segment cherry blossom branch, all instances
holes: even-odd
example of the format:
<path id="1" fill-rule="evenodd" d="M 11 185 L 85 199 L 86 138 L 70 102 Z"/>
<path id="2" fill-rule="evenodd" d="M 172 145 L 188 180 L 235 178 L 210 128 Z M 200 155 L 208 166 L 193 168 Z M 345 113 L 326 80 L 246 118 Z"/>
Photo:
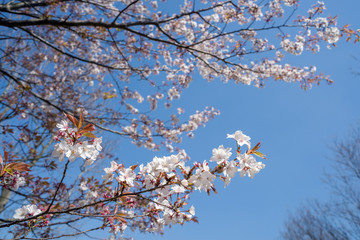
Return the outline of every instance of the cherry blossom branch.
<path id="1" fill-rule="evenodd" d="M 120 11 L 113 21 L 112 24 L 116 23 L 117 19 L 119 18 L 122 13 L 123 13 L 133 5 L 137 3 L 139 0 L 136 0 L 134 1 L 129 4 L 123 9 Z"/>
<path id="2" fill-rule="evenodd" d="M 48 214 L 52 214 L 53 215 L 67 213 L 71 214 L 71 212 L 72 212 L 103 203 L 111 202 L 118 199 L 122 197 L 130 196 L 134 196 L 154 191 L 154 190 L 162 188 L 169 185 L 169 182 L 168 184 L 160 185 L 160 186 L 145 190 L 137 192 L 131 193 L 124 193 L 118 194 L 112 197 L 105 199 L 82 205 L 82 206 L 70 208 L 64 210 L 56 211 L 50 210 L 48 207 L 49 210 L 42 212 L 39 214 L 30 217 L 12 221 L 11 222 L 6 224 L 0 225 L 0 228 L 3 228 L 11 226 L 15 224 L 17 224 L 31 220 L 36 219 L 40 217 Z"/>
<path id="3" fill-rule="evenodd" d="M 48 6 L 58 1 L 34 0 L 33 1 L 29 1 L 14 3 L 10 2 L 5 4 L 0 4 L 0 11 L 14 10 L 18 10 L 23 8 L 27 8 L 42 7 Z M 70 0 L 62 0 L 63 2 L 68 1 L 72 1 Z"/>
<path id="4" fill-rule="evenodd" d="M 228 134 L 226 138 L 234 138 L 237 142 L 237 156 L 235 160 L 228 161 L 231 155 L 231 148 L 225 149 L 222 145 L 217 149 L 213 149 L 213 155 L 209 160 L 218 163 L 212 171 L 205 160 L 203 163 L 195 163 L 192 168 L 185 166 L 184 157 L 180 154 L 162 158 L 155 158 L 145 166 L 140 166 L 140 173 L 134 174 L 137 165 L 127 168 L 113 161 L 110 168 L 103 169 L 107 174 L 102 178 L 106 181 L 114 179 L 114 171 L 117 175 L 118 187 L 109 195 L 105 193 L 103 199 L 78 206 L 60 210 L 51 209 L 55 201 L 66 174 L 70 161 L 74 161 L 76 157 L 80 157 L 92 164 L 102 148 L 100 144 L 102 140 L 97 138 L 90 132 L 96 129 L 91 125 L 84 126 L 82 113 L 78 120 L 69 114 L 65 114 L 77 129 L 70 128 L 65 120 L 56 125 L 59 129 L 55 138 L 59 143 L 55 144 L 52 156 L 58 157 L 61 162 L 65 156 L 68 158 L 60 181 L 50 203 L 43 212 L 33 204 L 24 206 L 16 211 L 14 216 L 16 220 L 0 225 L 1 228 L 21 223 L 26 221 L 29 226 L 23 238 L 28 234 L 31 226 L 43 226 L 49 224 L 47 219 L 53 218 L 58 215 L 64 214 L 86 216 L 82 213 L 77 213 L 77 211 L 91 207 L 107 209 L 105 212 L 101 211 L 101 216 L 94 212 L 91 217 L 100 217 L 105 219 L 103 227 L 108 226 L 115 227 L 114 220 L 121 221 L 118 226 L 125 226 L 126 221 L 122 217 L 123 213 L 112 218 L 110 208 L 104 203 L 116 202 L 115 208 L 129 204 L 133 204 L 140 199 L 150 202 L 149 206 L 155 206 L 152 211 L 158 212 L 160 219 L 166 224 L 187 221 L 196 221 L 194 206 L 187 210 L 181 210 L 186 204 L 187 194 L 194 190 L 205 190 L 208 194 L 212 191 L 216 192 L 213 181 L 218 177 L 228 184 L 238 170 L 241 176 L 248 174 L 251 178 L 263 168 L 264 164 L 256 162 L 250 154 L 254 154 L 263 157 L 261 153 L 257 151 L 260 147 L 260 143 L 250 149 L 250 138 L 238 130 L 233 134 Z M 248 150 L 244 155 L 240 155 L 240 147 L 244 144 L 248 145 Z M 82 135 L 93 138 L 93 143 L 79 140 Z M 144 186 L 136 185 L 139 190 L 130 192 L 134 185 L 134 181 L 144 184 Z M 172 203 L 172 194 L 177 198 L 176 202 Z M 152 193 L 151 197 L 142 196 L 146 193 Z M 150 214 L 143 217 L 154 219 Z M 81 185 L 82 190 L 86 190 L 85 186 Z M 224 173 L 224 177 L 220 176 L 219 173 Z M 186 195 L 180 198 L 180 194 Z M 169 221 L 173 216 L 174 220 Z M 183 174 L 183 179 L 179 178 Z M 115 215 L 118 210 L 114 210 Z"/>
<path id="5" fill-rule="evenodd" d="M 60 112 L 69 113 L 67 114 L 74 115 L 73 113 L 67 110 L 63 109 L 49 100 L 46 99 L 42 97 L 41 96 L 25 86 L 24 85 L 21 80 L 14 76 L 10 74 L 1 68 L 0 67 L 0 72 L 14 81 L 20 86 L 27 92 L 31 93 L 31 95 L 53 107 L 59 111 Z M 112 129 L 106 127 L 87 119 L 85 119 L 85 121 L 92 124 L 98 128 L 102 130 L 123 136 L 129 136 L 132 134 L 128 133 L 122 132 Z M 165 135 L 163 134 L 152 134 L 153 137 L 162 137 Z M 144 135 L 138 135 L 139 138 L 146 138 L 146 136 Z"/>
<path id="6" fill-rule="evenodd" d="M 105 27 L 120 28 L 134 26 L 139 26 L 166 23 L 190 15 L 208 11 L 213 9 L 227 4 L 232 2 L 230 0 L 220 3 L 218 3 L 210 7 L 205 8 L 188 12 L 177 14 L 168 18 L 162 20 L 156 21 L 146 20 L 148 21 L 138 21 L 125 24 L 117 24 L 116 21 L 118 17 L 132 5 L 137 3 L 139 1 L 137 0 L 127 5 L 123 10 L 119 11 L 119 14 L 115 18 L 112 23 L 106 23 L 90 21 L 73 21 L 61 20 L 47 19 L 43 19 L 15 20 L 17 21 L 0 19 L 0 25 L 11 27 L 25 26 L 42 25 L 65 26 L 84 26 Z M 0 4 L 0 11 L 13 10 L 26 7 L 36 6 L 35 3 L 29 5 L 29 6 L 25 3 L 19 3 L 15 6 L 7 7 L 8 4 Z M 41 2 L 46 6 L 51 5 L 49 4 L 45 3 Z M 84 2 L 89 2 L 87 1 L 81 1 Z M 88 3 L 95 4 L 90 2 Z M 64 0 L 69 1 L 71 0 Z"/>
<path id="7" fill-rule="evenodd" d="M 70 162 L 70 160 L 68 160 L 65 165 L 61 180 L 59 183 L 57 188 L 51 201 L 49 205 L 45 211 L 44 214 L 47 214 L 50 210 L 56 198 L 58 192 L 66 175 L 66 170 L 67 172 L 68 165 Z"/>
<path id="8" fill-rule="evenodd" d="M 71 234 L 63 234 L 58 236 L 41 238 L 21 238 L 23 239 L 34 240 L 38 240 L 42 239 L 43 240 L 56 239 L 64 237 L 72 237 L 77 236 L 82 234 L 86 234 L 86 233 L 101 229 L 103 227 L 99 226 L 101 227 L 97 227 L 93 228 L 83 231 Z"/>
<path id="9" fill-rule="evenodd" d="M 73 113 L 61 108 L 55 104 L 51 102 L 51 101 L 44 98 L 39 95 L 31 90 L 25 87 L 21 81 L 19 79 L 0 68 L 0 72 L 7 76 L 14 81 L 28 92 L 32 94 L 35 97 L 51 106 L 55 108 L 60 112 L 64 112 L 73 115 Z M 129 134 L 111 129 L 95 123 L 89 120 L 86 120 L 87 122 L 92 124 L 100 129 L 113 133 L 120 135 L 124 135 L 127 136 L 131 134 Z M 140 135 L 139 137 L 144 137 Z M 158 135 L 156 136 L 160 136 L 162 135 Z M 157 135 L 152 135 L 155 136 Z"/>
<path id="10" fill-rule="evenodd" d="M 68 213 L 83 209 L 84 208 L 97 205 L 97 204 L 110 202 L 118 199 L 122 197 L 130 196 L 136 196 L 140 195 L 144 193 L 152 192 L 156 190 L 176 183 L 167 183 L 153 188 L 136 192 L 126 193 L 122 193 L 109 198 L 93 202 L 93 203 L 86 204 L 82 206 L 78 207 L 71 208 L 59 211 L 52 211 L 49 213 L 54 214 Z M 1 228 L 2 228 L 1 224 L 0 227 Z"/>
<path id="11" fill-rule="evenodd" d="M 18 28 L 27 33 L 31 36 L 48 46 L 61 53 L 67 56 L 78 60 L 84 62 L 97 65 L 101 67 L 118 70 L 124 70 L 127 68 L 119 68 L 103 64 L 103 63 L 92 61 L 87 59 L 81 58 L 77 56 L 64 51 L 60 49 L 54 45 L 50 43 L 43 38 L 37 35 L 31 31 L 26 29 L 19 26 Z"/>

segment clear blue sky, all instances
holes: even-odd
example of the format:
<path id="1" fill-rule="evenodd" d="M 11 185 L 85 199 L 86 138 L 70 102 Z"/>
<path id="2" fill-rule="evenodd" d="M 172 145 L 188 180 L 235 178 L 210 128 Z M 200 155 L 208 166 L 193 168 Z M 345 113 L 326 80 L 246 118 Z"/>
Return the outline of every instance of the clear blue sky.
<path id="1" fill-rule="evenodd" d="M 212 149 L 222 144 L 226 147 L 235 147 L 234 142 L 225 136 L 239 129 L 252 138 L 252 144 L 262 140 L 262 151 L 269 156 L 264 170 L 253 179 L 235 177 L 227 188 L 223 189 L 221 181 L 217 186 L 219 194 L 208 196 L 204 193 L 196 194 L 190 199 L 195 208 L 200 224 L 191 223 L 166 229 L 164 235 L 134 234 L 127 228 L 124 237 L 133 236 L 137 239 L 208 239 L 239 239 L 250 240 L 277 239 L 287 214 L 298 207 L 307 200 L 316 198 L 326 200 L 329 196 L 326 185 L 322 183 L 323 171 L 331 169 L 328 157 L 331 153 L 330 146 L 337 137 L 344 137 L 360 119 L 359 105 L 360 101 L 360 76 L 353 75 L 353 71 L 360 71 L 360 61 L 356 62 L 353 57 L 358 55 L 360 46 L 342 40 L 335 49 L 328 50 L 324 45 L 319 54 L 306 53 L 299 57 L 290 57 L 284 58 L 296 66 L 315 65 L 319 71 L 330 75 L 335 82 L 330 86 L 324 83 L 307 91 L 301 90 L 298 84 L 269 81 L 264 89 L 258 89 L 252 86 L 236 85 L 232 83 L 224 84 L 219 81 L 208 83 L 198 76 L 175 104 L 185 108 L 187 114 L 192 114 L 196 109 L 202 110 L 206 106 L 213 106 L 221 110 L 221 115 L 208 123 L 207 127 L 196 131 L 194 139 L 185 139 L 182 145 L 194 161 L 210 160 Z M 329 0 L 325 2 L 327 8 L 325 15 L 339 16 L 339 26 L 349 23 L 355 28 L 360 28 L 360 0 Z M 119 146 L 119 159 L 125 163 L 150 160 L 156 155 L 162 154 L 139 149 L 125 142 Z M 301 0 L 301 9 L 309 8 L 316 1 Z"/>

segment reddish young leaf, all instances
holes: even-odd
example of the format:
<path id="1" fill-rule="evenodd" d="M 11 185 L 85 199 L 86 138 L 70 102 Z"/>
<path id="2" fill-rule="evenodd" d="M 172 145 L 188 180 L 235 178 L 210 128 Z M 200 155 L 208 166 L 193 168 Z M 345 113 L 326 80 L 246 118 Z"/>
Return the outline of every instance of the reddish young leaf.
<path id="1" fill-rule="evenodd" d="M 93 124 L 89 124 L 85 126 L 80 132 L 80 133 L 85 132 L 91 131 L 95 131 L 95 128 Z"/>
<path id="2" fill-rule="evenodd" d="M 253 148 L 248 150 L 247 153 L 248 154 L 252 154 L 258 150 L 261 146 L 261 142 L 260 142 L 256 144 Z"/>
<path id="3" fill-rule="evenodd" d="M 114 210 L 114 214 L 116 214 L 118 210 L 118 205 L 116 205 Z"/>
<path id="4" fill-rule="evenodd" d="M 29 165 L 21 162 L 19 163 L 11 163 L 6 165 L 5 168 L 19 171 L 30 171 L 29 167 L 31 166 Z"/>
<path id="5" fill-rule="evenodd" d="M 80 129 L 82 125 L 84 120 L 83 119 L 83 115 L 81 111 L 79 122 L 77 126 L 77 129 Z"/>
<path id="6" fill-rule="evenodd" d="M 113 217 L 117 219 L 123 223 L 127 224 L 127 222 L 124 218 L 120 217 Z"/>
<path id="7" fill-rule="evenodd" d="M 4 150 L 4 154 L 5 164 L 8 160 L 8 152 Z"/>
<path id="8" fill-rule="evenodd" d="M 138 165 L 134 165 L 129 168 L 133 169 L 131 170 L 134 171 Z"/>
<path id="9" fill-rule="evenodd" d="M 78 120 L 74 117 L 70 115 L 65 113 L 66 117 L 76 126 L 78 126 Z"/>
<path id="10" fill-rule="evenodd" d="M 266 159 L 267 159 L 263 153 L 256 151 L 254 152 L 253 153 L 253 154 L 261 158 Z"/>
<path id="11" fill-rule="evenodd" d="M 96 137 L 93 133 L 87 132 L 86 132 L 81 135 L 92 138 L 96 138 Z"/>

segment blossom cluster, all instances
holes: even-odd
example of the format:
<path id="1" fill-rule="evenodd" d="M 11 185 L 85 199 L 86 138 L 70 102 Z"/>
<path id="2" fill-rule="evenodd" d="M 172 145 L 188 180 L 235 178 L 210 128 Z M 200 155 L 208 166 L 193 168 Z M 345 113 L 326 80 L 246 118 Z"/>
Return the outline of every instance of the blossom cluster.
<path id="1" fill-rule="evenodd" d="M 42 212 L 36 205 L 32 204 L 28 204 L 18 209 L 17 208 L 13 217 L 15 219 L 22 219 L 33 216 L 40 214 Z"/>
<path id="2" fill-rule="evenodd" d="M 261 162 L 257 162 L 253 156 L 253 154 L 261 156 L 257 151 L 259 144 L 251 150 L 250 137 L 244 134 L 240 131 L 237 131 L 233 134 L 228 134 L 226 138 L 232 138 L 236 140 L 237 146 L 237 156 L 231 161 L 231 148 L 224 148 L 223 145 L 213 149 L 210 161 L 196 162 L 191 166 L 187 165 L 183 158 L 184 156 L 180 154 L 162 157 L 156 157 L 150 162 L 145 165 L 127 167 L 112 160 L 110 167 L 104 169 L 105 174 L 102 178 L 107 182 L 114 182 L 122 192 L 133 192 L 135 197 L 136 192 L 145 192 L 140 196 L 149 200 L 149 202 L 139 215 L 136 217 L 135 212 L 140 201 L 130 196 L 119 205 L 120 208 L 128 204 L 128 209 L 124 213 L 128 218 L 143 218 L 148 217 L 150 222 L 144 231 L 157 232 L 162 232 L 164 227 L 176 224 L 182 224 L 187 221 L 192 221 L 196 220 L 194 206 L 184 210 L 183 208 L 188 204 L 189 194 L 196 190 L 208 192 L 216 191 L 214 180 L 217 178 L 223 181 L 226 187 L 238 172 L 241 177 L 248 176 L 251 178 L 266 166 Z M 111 231 L 115 233 L 124 231 L 127 226 L 124 220 L 117 223 L 113 219 L 109 224 Z M 240 147 L 245 145 L 249 148 L 245 153 L 241 154 Z M 211 162 L 215 162 L 215 166 L 211 167 Z M 134 169 L 140 168 L 137 172 Z"/>
<path id="3" fill-rule="evenodd" d="M 98 201 L 102 202 L 108 199 L 114 199 L 113 205 L 101 203 L 96 205 L 96 212 L 100 212 L 100 216 L 104 216 L 104 226 L 108 227 L 110 232 L 115 234 L 124 232 L 129 223 L 124 219 L 130 219 L 137 224 L 141 230 L 149 232 L 162 232 L 165 226 L 170 226 L 174 224 L 182 224 L 188 221 L 196 221 L 194 206 L 186 207 L 189 203 L 190 193 L 197 190 L 207 192 L 216 191 L 215 182 L 217 178 L 224 182 L 224 186 L 228 185 L 238 172 L 241 177 L 248 176 L 252 179 L 265 165 L 261 162 L 256 161 L 253 155 L 264 157 L 258 150 L 260 145 L 251 148 L 250 137 L 237 130 L 234 134 L 228 134 L 227 138 L 235 139 L 237 147 L 234 159 L 230 160 L 232 155 L 231 148 L 226 148 L 222 145 L 212 150 L 212 155 L 209 161 L 196 162 L 191 165 L 186 164 L 186 154 L 181 152 L 176 155 L 160 157 L 154 157 L 152 161 L 144 164 L 127 167 L 114 161 L 111 162 L 111 166 L 104 169 L 105 173 L 102 177 L 106 188 L 95 189 L 90 180 L 80 182 L 79 189 L 85 198 L 75 204 L 81 206 L 94 204 Z M 88 130 L 95 130 L 90 124 L 81 130 L 82 123 L 78 122 L 74 117 L 67 115 L 68 119 L 73 122 L 77 129 L 70 128 L 68 121 L 63 120 L 57 126 L 59 130 L 55 138 L 61 143 L 55 143 L 53 157 L 58 157 L 61 161 L 66 157 L 71 161 L 78 157 L 85 159 L 85 164 L 89 161 L 93 162 L 101 149 L 101 138 L 95 138 L 93 134 L 89 134 Z M 28 204 L 16 210 L 13 218 L 20 220 L 42 214 L 37 218 L 32 218 L 29 223 L 33 226 L 47 226 L 52 214 L 44 214 L 35 204 Z M 80 141 L 81 134 L 94 137 L 91 143 L 87 141 Z M 244 145 L 248 148 L 242 154 L 240 148 Z M 89 215 L 90 208 L 84 212 Z M 139 223 L 145 219 L 143 226 Z"/>
<path id="4" fill-rule="evenodd" d="M 81 132 L 77 131 L 80 129 L 69 128 L 69 122 L 65 120 L 60 121 L 62 122 L 56 125 L 58 129 L 56 137 L 55 135 L 55 140 L 60 141 L 60 143 L 56 143 L 54 147 L 54 152 L 53 150 L 52 157 L 60 158 L 58 160 L 63 161 L 66 156 L 70 161 L 74 161 L 78 157 L 84 158 L 85 162 L 84 166 L 91 165 L 95 161 L 99 154 L 102 149 L 101 142 L 102 144 L 102 138 L 98 138 L 94 137 L 91 141 L 79 141 L 78 139 L 82 136 Z"/>
<path id="5" fill-rule="evenodd" d="M 163 143 L 167 149 L 171 152 L 173 152 L 175 148 L 172 143 L 180 143 L 182 140 L 180 135 L 187 132 L 187 136 L 192 137 L 194 136 L 194 132 L 201 126 L 205 126 L 208 121 L 212 119 L 216 116 L 220 114 L 219 110 L 212 107 L 207 107 L 202 111 L 196 111 L 196 113 L 189 116 L 189 120 L 185 123 L 179 124 L 180 121 L 179 116 L 183 111 L 181 108 L 178 115 L 172 114 L 171 117 L 171 122 L 172 128 L 168 128 L 165 124 L 165 121 L 158 119 L 152 120 L 147 116 L 143 114 L 139 115 L 140 121 L 132 118 L 131 124 L 122 127 L 122 131 L 124 135 L 128 135 L 133 141 L 133 143 L 140 147 L 143 146 L 148 149 L 155 150 L 159 149 L 160 145 L 156 143 L 154 139 L 154 135 L 160 135 L 166 138 L 166 141 Z"/>
<path id="6" fill-rule="evenodd" d="M 19 187 L 23 186 L 26 184 L 25 177 L 23 177 L 27 174 L 22 174 L 21 172 L 31 171 L 30 170 L 30 165 L 27 164 L 23 162 L 15 161 L 10 161 L 9 163 L 9 154 L 4 148 L 4 158 L 3 158 L 0 153 L 0 184 L 3 188 L 12 190 L 17 191 Z"/>
<path id="7" fill-rule="evenodd" d="M 307 18 L 304 17 L 298 20 L 298 22 L 304 23 L 305 30 L 302 35 L 296 35 L 296 41 L 291 41 L 287 38 L 283 39 L 281 43 L 281 46 L 285 51 L 294 55 L 301 55 L 304 49 L 306 44 L 308 49 L 313 49 L 313 51 L 319 51 L 320 47 L 318 43 L 321 39 L 325 41 L 329 44 L 334 44 L 339 41 L 340 35 L 340 30 L 336 27 L 334 22 L 322 17 L 318 17 L 313 19 L 311 17 Z M 314 27 L 316 34 L 312 34 L 311 27 Z M 312 44 L 316 47 L 311 48 Z M 319 7 L 315 7 L 316 9 Z"/>
<path id="8" fill-rule="evenodd" d="M 4 174 L 0 179 L 0 185 L 5 188 L 7 188 L 13 190 L 18 190 L 18 188 L 25 185 L 26 184 L 25 179 L 18 171 L 15 171 L 11 174 Z"/>
<path id="9" fill-rule="evenodd" d="M 27 204 L 29 205 L 22 206 L 22 207 L 15 210 L 15 214 L 13 215 L 13 219 L 20 220 L 28 218 L 33 217 L 42 213 L 44 211 L 43 210 L 38 208 L 36 205 L 32 204 Z M 33 228 L 38 227 L 42 228 L 46 226 L 49 224 L 49 219 L 51 218 L 51 214 L 47 214 L 42 216 L 28 220 L 26 224 L 23 225 L 28 226 Z"/>

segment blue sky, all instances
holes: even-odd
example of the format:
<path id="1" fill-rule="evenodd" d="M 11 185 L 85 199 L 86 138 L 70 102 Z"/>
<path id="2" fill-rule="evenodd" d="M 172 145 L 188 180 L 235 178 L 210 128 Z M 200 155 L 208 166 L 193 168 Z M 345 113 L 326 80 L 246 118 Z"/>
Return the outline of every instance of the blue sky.
<path id="1" fill-rule="evenodd" d="M 133 236 L 137 239 L 223 239 L 244 239 L 248 240 L 277 239 L 283 224 L 289 212 L 294 210 L 307 200 L 316 199 L 326 200 L 329 196 L 329 192 L 322 179 L 325 170 L 331 171 L 329 156 L 331 156 L 331 145 L 336 138 L 344 137 L 360 119 L 359 102 L 360 77 L 352 74 L 360 69 L 360 63 L 353 59 L 359 54 L 359 46 L 342 40 L 335 49 L 328 50 L 324 45 L 319 54 L 306 53 L 299 57 L 285 57 L 287 61 L 298 66 L 315 65 L 319 71 L 330 75 L 335 82 L 331 86 L 324 83 L 307 91 L 300 89 L 299 84 L 268 81 L 265 88 L 259 89 L 251 86 L 237 85 L 232 83 L 224 84 L 217 80 L 209 83 L 199 77 L 195 77 L 192 83 L 176 104 L 186 109 L 186 113 L 190 114 L 207 106 L 212 106 L 221 110 L 221 115 L 209 122 L 207 126 L 196 131 L 194 139 L 184 139 L 182 146 L 194 161 L 210 160 L 212 149 L 222 145 L 235 148 L 234 141 L 226 138 L 226 134 L 241 130 L 252 138 L 252 143 L 262 142 L 262 151 L 268 155 L 269 159 L 265 160 L 266 168 L 253 179 L 235 177 L 227 188 L 223 188 L 220 181 L 217 185 L 218 194 L 209 196 L 203 192 L 192 195 L 191 202 L 195 207 L 200 224 L 191 223 L 166 229 L 164 236 L 135 234 L 126 230 L 125 237 Z M 339 15 L 339 26 L 350 23 L 354 29 L 359 28 L 360 18 L 358 12 L 360 1 L 355 0 L 336 1 L 336 0 L 325 1 L 327 8 L 325 15 Z M 142 162 L 162 154 L 140 149 L 125 142 L 119 146 L 119 159 L 125 163 L 139 158 Z M 315 1 L 301 0 L 301 10 L 310 7 Z"/>

